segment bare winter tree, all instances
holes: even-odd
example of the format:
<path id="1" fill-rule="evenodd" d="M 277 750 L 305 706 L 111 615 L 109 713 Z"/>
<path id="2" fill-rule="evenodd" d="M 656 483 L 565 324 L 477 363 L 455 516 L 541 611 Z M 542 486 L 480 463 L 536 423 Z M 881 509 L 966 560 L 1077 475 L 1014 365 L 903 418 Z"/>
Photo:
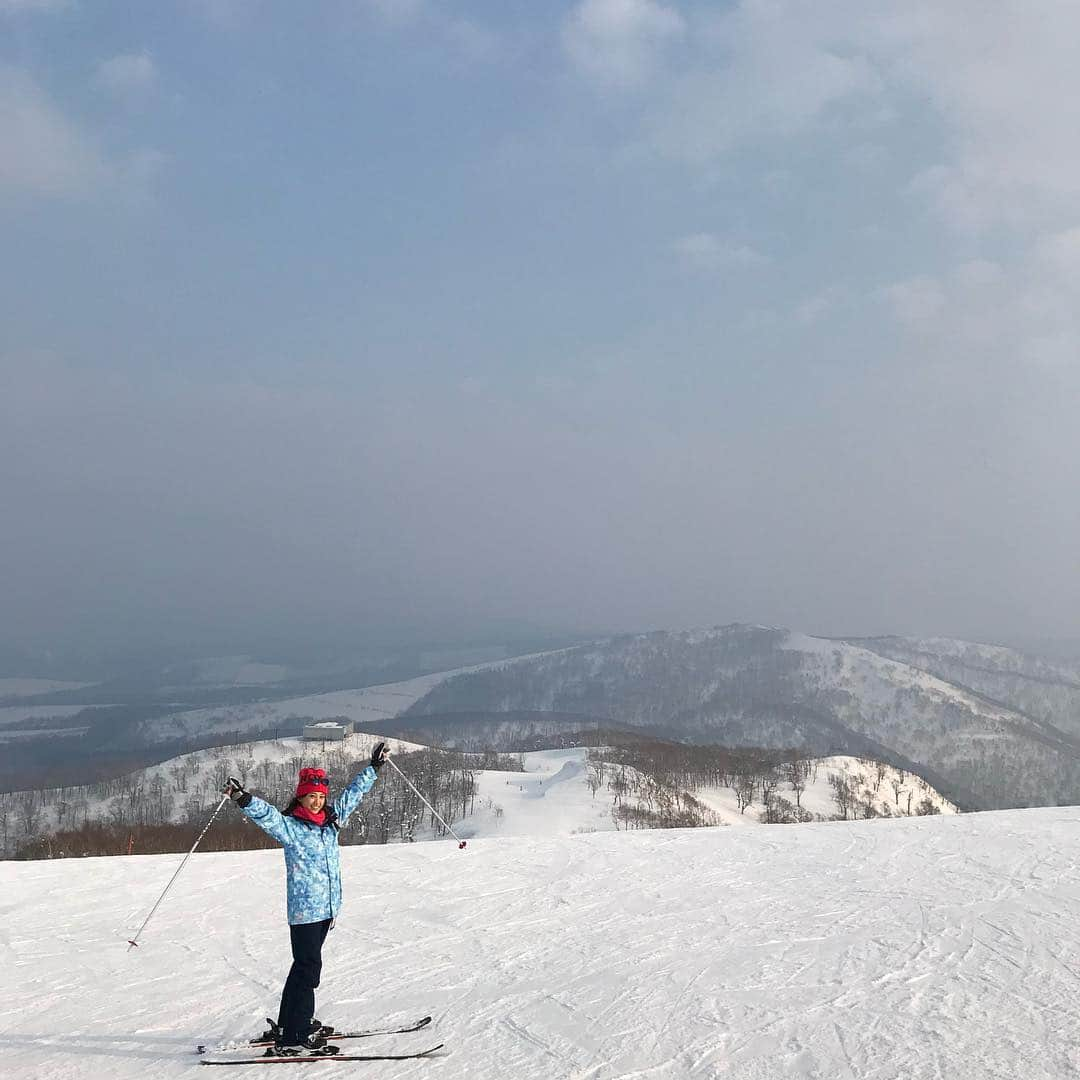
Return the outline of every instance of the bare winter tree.
<path id="1" fill-rule="evenodd" d="M 838 814 L 844 820 L 848 820 L 849 814 L 854 810 L 855 794 L 851 781 L 846 775 L 833 773 L 829 775 L 829 783 L 833 791 L 834 800 L 837 806 Z"/>
<path id="2" fill-rule="evenodd" d="M 807 762 L 802 759 L 796 759 L 787 763 L 784 770 L 785 778 L 795 796 L 796 807 L 801 808 L 801 796 L 806 787 L 808 776 Z"/>
<path id="3" fill-rule="evenodd" d="M 875 779 L 874 794 L 876 795 L 886 775 L 888 766 L 884 763 L 879 761 L 875 763 Z"/>
<path id="4" fill-rule="evenodd" d="M 767 805 L 776 790 L 778 783 L 778 778 L 775 772 L 771 769 L 767 769 L 760 774 L 757 779 L 761 794 L 761 800 L 763 805 Z"/>
<path id="5" fill-rule="evenodd" d="M 29 837 L 33 834 L 37 812 L 34 804 L 35 800 L 31 797 L 22 799 L 17 805 L 17 815 L 24 836 Z"/>
<path id="6" fill-rule="evenodd" d="M 619 772 L 619 773 L 613 776 L 608 785 L 613 794 L 616 807 L 620 805 L 629 788 L 624 769 Z"/>
<path id="7" fill-rule="evenodd" d="M 738 807 L 741 815 L 752 803 L 756 785 L 755 777 L 745 773 L 737 778 L 734 786 Z"/>

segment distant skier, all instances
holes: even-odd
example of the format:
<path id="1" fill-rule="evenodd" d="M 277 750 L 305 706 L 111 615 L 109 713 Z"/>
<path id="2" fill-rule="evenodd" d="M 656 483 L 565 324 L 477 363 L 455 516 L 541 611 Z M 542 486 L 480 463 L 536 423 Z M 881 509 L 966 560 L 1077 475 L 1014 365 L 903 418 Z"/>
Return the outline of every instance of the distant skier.
<path id="1" fill-rule="evenodd" d="M 329 783 L 323 768 L 301 768 L 295 796 L 282 812 L 245 790 L 238 779 L 230 777 L 223 792 L 232 798 L 246 816 L 284 846 L 287 877 L 287 905 L 293 961 L 283 989 L 277 1022 L 264 1037 L 274 1039 L 275 1047 L 266 1054 L 276 1056 L 319 1056 L 336 1052 L 338 1047 L 329 1046 L 318 1021 L 314 1021 L 315 991 L 320 981 L 323 943 L 340 909 L 342 896 L 337 832 L 377 780 L 377 773 L 391 753 L 384 741 L 375 745 L 370 762 L 332 804 L 328 805 Z"/>

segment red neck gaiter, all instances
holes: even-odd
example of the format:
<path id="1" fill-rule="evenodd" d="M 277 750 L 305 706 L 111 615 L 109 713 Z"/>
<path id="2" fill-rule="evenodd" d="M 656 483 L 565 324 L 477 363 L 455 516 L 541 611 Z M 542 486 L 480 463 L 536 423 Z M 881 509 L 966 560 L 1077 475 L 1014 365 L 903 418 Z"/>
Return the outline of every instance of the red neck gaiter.
<path id="1" fill-rule="evenodd" d="M 313 812 L 299 804 L 292 812 L 292 815 L 302 820 L 308 821 L 321 826 L 325 825 L 326 819 L 326 812 L 325 807 L 321 810 L 317 812 Z"/>

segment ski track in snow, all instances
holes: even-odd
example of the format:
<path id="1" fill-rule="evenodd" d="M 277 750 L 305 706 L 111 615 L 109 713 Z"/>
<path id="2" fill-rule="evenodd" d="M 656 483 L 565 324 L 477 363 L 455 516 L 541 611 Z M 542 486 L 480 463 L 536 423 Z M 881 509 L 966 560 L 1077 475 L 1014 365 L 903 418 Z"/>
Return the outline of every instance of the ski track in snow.
<path id="1" fill-rule="evenodd" d="M 345 908 L 327 942 L 318 1015 L 346 1027 L 435 1015 L 428 1033 L 365 1040 L 364 1051 L 421 1049 L 433 1035 L 447 1044 L 446 1054 L 423 1062 L 319 1063 L 319 1077 L 661 1080 L 680 1077 L 965 1080 L 1067 1078 L 1080 1066 L 1080 877 L 1075 860 L 1080 811 L 1060 808 L 929 818 L 747 829 L 707 829 L 472 840 L 464 853 L 451 842 L 342 849 Z M 0 951 L 9 989 L 0 1002 L 0 1035 L 6 1080 L 82 1080 L 202 1076 L 194 1044 L 248 1036 L 274 1011 L 288 961 L 282 855 L 270 852 L 195 854 L 134 950 L 126 946 L 174 870 L 180 855 L 0 864 Z M 248 1066 L 243 1078 L 281 1077 L 280 1067 Z"/>

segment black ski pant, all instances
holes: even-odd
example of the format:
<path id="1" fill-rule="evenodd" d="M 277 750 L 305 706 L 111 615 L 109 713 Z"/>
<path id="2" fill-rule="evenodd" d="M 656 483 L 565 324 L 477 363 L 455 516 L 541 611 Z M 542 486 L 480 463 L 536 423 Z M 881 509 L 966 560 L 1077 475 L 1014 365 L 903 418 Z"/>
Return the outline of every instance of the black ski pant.
<path id="1" fill-rule="evenodd" d="M 285 1044 L 294 1045 L 303 1041 L 310 1033 L 315 1007 L 315 990 L 319 985 L 322 965 L 321 950 L 333 920 L 328 919 L 314 923 L 290 925 L 290 932 L 293 962 L 284 986 L 278 1018 L 278 1023 Z"/>

